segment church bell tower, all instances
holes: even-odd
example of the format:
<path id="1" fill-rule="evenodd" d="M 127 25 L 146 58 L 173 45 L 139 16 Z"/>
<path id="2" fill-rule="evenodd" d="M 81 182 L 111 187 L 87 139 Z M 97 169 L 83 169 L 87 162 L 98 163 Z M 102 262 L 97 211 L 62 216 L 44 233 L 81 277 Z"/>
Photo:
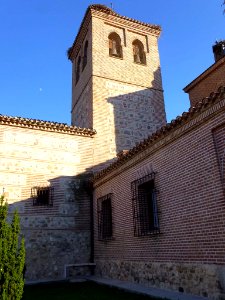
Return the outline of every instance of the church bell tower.
<path id="1" fill-rule="evenodd" d="M 90 5 L 87 10 L 74 43 L 68 51 L 68 56 L 72 63 L 72 104 L 71 113 L 72 125 L 89 128 L 94 128 L 97 132 L 95 138 L 94 158 L 97 165 L 111 160 L 118 152 L 132 148 L 136 143 L 144 139 L 166 123 L 159 57 L 158 48 L 158 40 L 161 30 L 159 26 L 145 23 L 119 15 L 111 9 L 103 5 Z"/>

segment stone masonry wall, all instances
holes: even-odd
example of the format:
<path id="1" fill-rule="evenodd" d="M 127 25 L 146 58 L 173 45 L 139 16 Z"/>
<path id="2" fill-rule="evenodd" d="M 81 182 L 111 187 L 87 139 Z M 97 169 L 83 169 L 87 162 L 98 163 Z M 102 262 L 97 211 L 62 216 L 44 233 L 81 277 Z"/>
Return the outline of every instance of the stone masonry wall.
<path id="1" fill-rule="evenodd" d="M 110 261 L 106 260 L 96 260 L 97 267 L 95 272 L 96 276 L 117 279 L 141 284 L 150 287 L 154 286 L 163 289 L 171 289 L 171 287 L 176 291 L 199 295 L 213 299 L 220 299 L 221 293 L 221 286 L 220 282 L 224 275 L 225 267 L 216 265 L 185 263 L 180 263 L 168 262 L 170 263 L 151 262 L 147 261 L 143 262 L 137 261 L 115 260 Z"/>
<path id="2" fill-rule="evenodd" d="M 82 185 L 82 177 L 87 172 L 91 171 L 90 167 L 93 163 L 93 138 L 86 136 L 86 137 L 67 134 L 30 129 L 5 125 L 0 125 L 0 191 L 5 193 L 11 213 L 16 207 L 20 213 L 22 232 L 25 236 L 26 252 L 26 263 L 27 269 L 26 276 L 27 280 L 48 279 L 63 279 L 65 265 L 70 264 L 88 262 L 90 258 L 90 201 L 89 196 Z M 54 187 L 53 206 L 33 206 L 33 201 L 30 189 L 35 186 L 49 186 Z"/>
<path id="3" fill-rule="evenodd" d="M 127 84 L 112 80 L 95 77 L 93 78 L 94 99 L 101 99 L 101 101 L 95 100 L 93 116 L 95 128 L 98 133 L 95 139 L 95 147 L 96 151 L 95 160 L 96 164 L 101 158 L 105 157 L 105 161 L 116 155 L 119 151 L 132 148 L 136 143 L 145 138 L 162 126 L 164 118 L 164 110 L 161 92 L 154 90 Z M 98 98 L 99 91 L 101 91 L 100 95 Z"/>
<path id="4" fill-rule="evenodd" d="M 180 286 L 185 292 L 201 295 L 215 296 L 224 294 L 225 288 L 224 274 L 225 258 L 225 250 L 224 246 L 225 234 L 224 222 L 225 216 L 225 206 L 223 189 L 215 142 L 212 132 L 224 123 L 224 115 L 225 99 L 222 100 L 203 112 L 198 114 L 187 122 L 166 134 L 146 149 L 138 153 L 110 172 L 96 180 L 95 185 L 94 203 L 95 213 L 95 260 L 97 264 L 97 269 L 100 275 L 104 262 L 108 262 L 102 272 L 103 276 L 126 279 L 126 276 L 137 281 L 140 276 L 140 282 L 162 286 L 177 290 Z M 160 232 L 138 237 L 134 237 L 133 210 L 132 201 L 131 182 L 151 173 L 155 171 L 155 187 L 157 191 L 157 201 Z M 111 193 L 113 233 L 111 240 L 98 240 L 97 205 L 97 199 Z M 220 134 L 222 130 L 216 130 L 218 140 L 225 140 Z M 170 276 L 179 267 L 179 275 Z M 156 272 L 152 266 L 153 262 L 158 268 Z M 172 268 L 170 272 L 166 272 L 169 264 Z M 206 275 L 202 282 L 201 271 Z M 127 265 L 128 270 L 124 270 L 123 265 Z M 155 276 L 154 282 L 150 276 Z M 187 275 L 184 269 L 188 268 Z"/>

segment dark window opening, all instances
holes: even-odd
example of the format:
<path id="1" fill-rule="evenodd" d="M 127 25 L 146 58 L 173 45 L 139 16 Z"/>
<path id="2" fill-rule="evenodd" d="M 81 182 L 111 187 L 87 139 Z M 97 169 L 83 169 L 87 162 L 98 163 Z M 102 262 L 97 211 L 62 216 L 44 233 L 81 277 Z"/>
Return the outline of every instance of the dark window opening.
<path id="1" fill-rule="evenodd" d="M 54 191 L 53 187 L 33 187 L 31 190 L 31 196 L 33 199 L 33 205 L 36 206 L 53 206 L 53 191 Z"/>
<path id="2" fill-rule="evenodd" d="M 131 183 L 132 189 L 132 195 L 133 209 L 134 231 L 134 236 L 145 236 L 154 233 L 159 233 L 159 223 L 158 216 L 156 192 L 154 179 L 155 173 L 151 173 L 142 178 L 135 181 Z"/>
<path id="3" fill-rule="evenodd" d="M 98 236 L 99 240 L 104 240 L 111 239 L 113 234 L 112 225 L 112 204 L 111 202 L 112 194 L 107 194 L 106 196 L 102 197 L 97 200 L 98 210 Z"/>
<path id="4" fill-rule="evenodd" d="M 146 57 L 144 49 L 144 47 L 141 41 L 137 40 L 136 40 L 132 43 L 133 47 L 133 51 L 134 61 L 136 63 L 142 64 L 146 64 Z"/>
<path id="5" fill-rule="evenodd" d="M 76 83 L 79 81 L 80 75 L 81 59 L 81 56 L 79 56 L 77 64 L 76 73 Z"/>
<path id="6" fill-rule="evenodd" d="M 83 61 L 82 70 L 84 70 L 84 69 L 87 64 L 87 57 L 88 45 L 88 41 L 86 41 L 85 44 L 84 48 L 84 52 Z"/>
<path id="7" fill-rule="evenodd" d="M 113 32 L 115 33 L 111 33 L 108 38 L 109 40 L 109 55 L 113 57 L 117 57 L 122 58 L 122 51 L 121 40 L 120 36 L 117 33 Z"/>

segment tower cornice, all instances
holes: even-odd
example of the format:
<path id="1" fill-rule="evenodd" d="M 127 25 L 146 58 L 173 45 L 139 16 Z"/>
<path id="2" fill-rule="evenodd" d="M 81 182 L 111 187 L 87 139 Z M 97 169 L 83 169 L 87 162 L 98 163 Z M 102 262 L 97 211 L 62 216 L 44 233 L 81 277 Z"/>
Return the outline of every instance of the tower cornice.
<path id="1" fill-rule="evenodd" d="M 105 20 L 105 22 L 112 23 L 113 25 L 117 24 L 119 26 L 132 30 L 136 30 L 145 34 L 151 34 L 159 36 L 161 32 L 161 28 L 159 25 L 155 25 L 139 21 L 119 14 L 115 12 L 111 9 L 106 6 L 99 4 L 93 4 L 95 5 L 90 5 L 86 11 L 85 15 L 79 29 L 78 33 L 72 46 L 68 50 L 68 58 L 72 61 L 75 59 L 79 51 L 87 32 L 90 21 L 92 16 Z"/>

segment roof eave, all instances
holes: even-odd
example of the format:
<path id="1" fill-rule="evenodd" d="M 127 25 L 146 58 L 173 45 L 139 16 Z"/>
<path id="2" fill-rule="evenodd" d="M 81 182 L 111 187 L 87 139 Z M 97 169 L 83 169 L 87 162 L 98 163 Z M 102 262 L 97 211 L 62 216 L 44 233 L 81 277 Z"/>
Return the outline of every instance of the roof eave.
<path id="1" fill-rule="evenodd" d="M 212 72 L 222 64 L 225 63 L 225 56 L 224 56 L 213 64 L 207 69 L 196 78 L 193 81 L 183 88 L 183 90 L 185 93 L 189 93 L 189 91 L 193 88 L 201 81 Z"/>
<path id="2" fill-rule="evenodd" d="M 96 134 L 96 130 L 89 128 L 83 128 L 69 125 L 65 123 L 61 123 L 48 121 L 42 121 L 44 120 L 26 118 L 9 116 L 0 114 L 0 125 L 5 125 L 17 127 L 26 128 L 51 132 L 63 133 L 66 134 L 83 136 L 87 136 L 91 137 Z"/>
<path id="3" fill-rule="evenodd" d="M 215 103 L 215 102 L 225 98 L 225 86 L 220 86 L 216 92 L 212 92 L 209 96 L 205 98 L 194 107 L 190 107 L 189 111 L 184 113 L 176 118 L 166 125 L 162 127 L 154 133 L 144 140 L 139 143 L 125 154 L 119 158 L 114 162 L 104 169 L 95 174 L 93 178 L 93 183 L 97 182 L 119 167 L 124 164 L 130 159 L 137 155 L 141 152 L 154 145 L 158 141 L 171 132 L 177 129 L 184 124 L 189 121 L 193 119 L 196 115 Z"/>

